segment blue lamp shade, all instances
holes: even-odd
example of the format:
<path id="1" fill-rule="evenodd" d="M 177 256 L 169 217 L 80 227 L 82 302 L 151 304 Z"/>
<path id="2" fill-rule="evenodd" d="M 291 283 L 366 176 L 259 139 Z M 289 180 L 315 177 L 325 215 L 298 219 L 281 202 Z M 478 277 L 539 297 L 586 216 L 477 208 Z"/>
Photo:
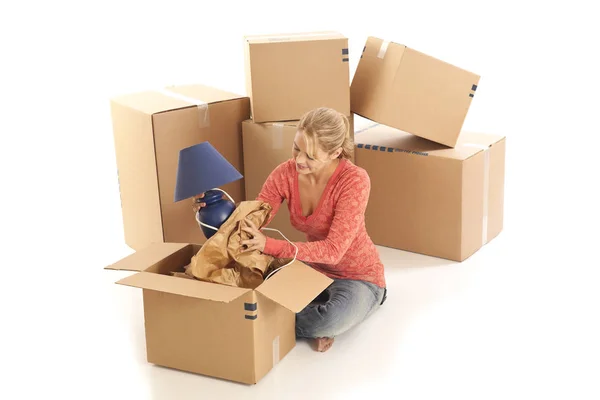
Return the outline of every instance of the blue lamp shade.
<path id="1" fill-rule="evenodd" d="M 244 178 L 209 142 L 203 142 L 196 145 L 185 148 L 180 150 L 178 164 L 175 192 L 174 198 L 175 202 L 196 196 L 213 188 L 217 188 L 229 183 Z"/>

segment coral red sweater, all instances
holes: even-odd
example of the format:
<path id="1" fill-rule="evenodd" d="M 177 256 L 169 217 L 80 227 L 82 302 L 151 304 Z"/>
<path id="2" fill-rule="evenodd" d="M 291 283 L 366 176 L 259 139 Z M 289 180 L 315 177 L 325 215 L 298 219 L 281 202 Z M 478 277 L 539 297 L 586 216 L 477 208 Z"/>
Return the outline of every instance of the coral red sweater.
<path id="1" fill-rule="evenodd" d="M 298 249 L 297 259 L 304 262 L 333 279 L 353 279 L 371 282 L 381 287 L 385 287 L 384 267 L 379 257 L 377 249 L 366 231 L 364 216 L 370 192 L 370 180 L 366 171 L 347 160 L 342 160 L 329 180 L 317 206 L 310 216 L 303 217 L 298 186 L 298 174 L 295 167 L 295 161 L 290 159 L 277 167 L 267 178 L 257 199 L 268 203 L 274 208 L 267 224 L 272 220 L 284 199 L 287 201 L 292 225 L 298 230 L 306 234 L 307 242 L 294 242 Z M 280 258 L 293 258 L 296 249 L 286 241 L 267 237 L 264 253 Z"/>

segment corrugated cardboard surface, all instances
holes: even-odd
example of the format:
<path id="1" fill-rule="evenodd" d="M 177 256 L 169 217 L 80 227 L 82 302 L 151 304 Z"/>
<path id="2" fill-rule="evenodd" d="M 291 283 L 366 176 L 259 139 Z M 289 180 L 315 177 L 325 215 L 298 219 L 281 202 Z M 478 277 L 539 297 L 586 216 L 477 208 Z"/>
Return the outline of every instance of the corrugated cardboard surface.
<path id="1" fill-rule="evenodd" d="M 330 107 L 346 115 L 350 115 L 350 86 L 348 54 L 348 39 L 339 33 L 323 32 L 302 34 L 246 36 L 245 67 L 247 93 L 251 97 L 252 119 L 256 122 L 298 120 L 305 112 L 318 107 Z"/>
<path id="2" fill-rule="evenodd" d="M 252 303 L 253 292 L 251 292 L 229 303 L 221 303 L 156 291 L 144 290 L 144 304 L 147 358 L 150 363 L 177 369 L 250 384 L 255 383 L 254 350 L 254 332 L 253 321 L 245 318 L 244 303 Z M 172 278 L 184 280 L 184 278 Z"/>
<path id="3" fill-rule="evenodd" d="M 163 240 L 163 235 L 156 166 L 151 116 L 140 111 L 117 102 L 111 102 L 115 148 L 117 164 L 125 242 L 133 249 L 138 249 L 151 242 Z"/>
<path id="4" fill-rule="evenodd" d="M 105 268 L 108 269 L 142 271 L 118 281 L 119 284 L 143 289 L 145 329 L 148 362 L 172 368 L 250 384 L 256 383 L 272 369 L 295 346 L 295 313 L 309 303 L 331 283 L 331 279 L 298 261 L 280 270 L 255 290 L 235 287 L 171 276 L 170 272 L 181 272 L 199 249 L 200 245 L 167 243 L 155 243 Z"/>
<path id="5" fill-rule="evenodd" d="M 119 174 L 125 241 L 132 249 L 140 249 L 152 242 L 180 242 L 203 243 L 205 239 L 195 220 L 191 207 L 191 200 L 174 203 L 173 199 L 179 151 L 184 148 L 207 140 L 243 175 L 243 162 L 241 122 L 250 116 L 249 98 L 201 85 L 172 86 L 165 90 L 130 94 L 114 98 L 111 102 L 117 164 Z M 244 179 L 222 186 L 237 202 L 245 200 Z M 204 107 L 195 105 L 199 101 L 209 103 Z"/>
<path id="6" fill-rule="evenodd" d="M 405 46 L 373 37 L 369 37 L 351 84 L 351 108 L 352 112 L 377 122 L 451 147 L 455 146 L 480 79 L 478 75 Z"/>
<path id="7" fill-rule="evenodd" d="M 485 237 L 488 242 L 502 230 L 503 215 L 505 138 L 502 136 L 465 132 L 455 148 L 450 148 L 387 126 L 379 125 L 356 133 L 356 164 L 367 170 L 371 179 L 372 189 L 366 216 L 367 231 L 376 244 L 462 262 L 484 245 L 484 202 L 487 197 L 487 227 Z M 487 147 L 489 161 L 487 170 L 485 162 L 486 153 L 479 146 Z M 488 180 L 487 196 L 484 191 L 486 175 Z"/>
<path id="8" fill-rule="evenodd" d="M 283 359 L 294 347 L 296 343 L 295 330 L 295 313 L 285 308 L 280 306 L 275 302 L 257 292 L 257 308 L 256 312 L 257 318 L 254 325 L 255 333 L 255 361 L 256 381 L 258 381 L 263 377 Z"/>

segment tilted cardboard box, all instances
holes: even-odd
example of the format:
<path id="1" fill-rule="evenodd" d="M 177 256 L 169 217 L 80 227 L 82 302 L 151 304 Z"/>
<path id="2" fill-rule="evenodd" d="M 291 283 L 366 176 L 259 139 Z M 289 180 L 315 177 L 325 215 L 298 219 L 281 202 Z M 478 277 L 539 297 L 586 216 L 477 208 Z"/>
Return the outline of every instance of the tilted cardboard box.
<path id="1" fill-rule="evenodd" d="M 356 163 L 367 171 L 371 180 L 372 190 L 366 213 L 366 227 L 375 244 L 457 261 L 463 261 L 500 233 L 503 227 L 505 160 L 506 138 L 502 136 L 469 132 L 463 132 L 455 148 L 450 148 L 384 125 L 377 125 L 355 133 L 357 145 L 356 154 Z"/>
<path id="2" fill-rule="evenodd" d="M 295 328 L 295 314 L 300 311 L 332 283 L 331 279 L 298 261 L 278 271 L 254 290 L 229 286 L 172 276 L 170 272 L 182 272 L 191 259 L 200 249 L 200 245 L 184 243 L 154 243 L 105 268 L 138 272 L 116 282 L 119 284 L 143 289 L 144 314 L 147 361 L 153 364 L 248 384 L 256 383 L 293 349 L 296 343 Z"/>
<path id="3" fill-rule="evenodd" d="M 351 83 L 351 108 L 352 112 L 376 122 L 452 147 L 456 144 L 479 82 L 480 76 L 403 45 L 369 36 Z"/>
<path id="4" fill-rule="evenodd" d="M 318 107 L 328 107 L 350 116 L 350 85 L 348 45 L 348 39 L 338 32 L 313 32 L 296 34 L 245 36 L 246 90 L 251 99 L 252 119 L 256 122 L 268 122 L 294 120 L 299 120 L 305 112 Z"/>
<path id="5" fill-rule="evenodd" d="M 250 116 L 249 98 L 201 85 L 170 86 L 162 90 L 133 93 L 111 99 L 111 110 L 121 199 L 125 241 L 128 246 L 136 250 L 143 248 L 153 242 L 181 242 L 204 243 L 206 239 L 195 220 L 190 201 L 173 202 L 179 153 L 181 149 L 208 140 L 243 176 L 243 162 L 241 122 Z M 244 179 L 222 186 L 237 202 L 245 200 Z"/>

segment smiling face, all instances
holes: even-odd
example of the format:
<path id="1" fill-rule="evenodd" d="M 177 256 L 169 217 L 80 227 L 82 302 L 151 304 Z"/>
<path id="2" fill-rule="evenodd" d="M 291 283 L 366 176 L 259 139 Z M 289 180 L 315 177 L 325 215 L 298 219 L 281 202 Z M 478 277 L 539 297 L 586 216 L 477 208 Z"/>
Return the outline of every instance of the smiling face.
<path id="1" fill-rule="evenodd" d="M 308 148 L 306 139 L 303 131 L 299 130 L 296 133 L 292 147 L 292 153 L 296 163 L 296 170 L 302 175 L 318 173 L 329 166 L 333 160 L 339 157 L 341 149 L 336 151 L 332 154 L 329 154 L 321 149 L 317 144 L 313 150 Z"/>

